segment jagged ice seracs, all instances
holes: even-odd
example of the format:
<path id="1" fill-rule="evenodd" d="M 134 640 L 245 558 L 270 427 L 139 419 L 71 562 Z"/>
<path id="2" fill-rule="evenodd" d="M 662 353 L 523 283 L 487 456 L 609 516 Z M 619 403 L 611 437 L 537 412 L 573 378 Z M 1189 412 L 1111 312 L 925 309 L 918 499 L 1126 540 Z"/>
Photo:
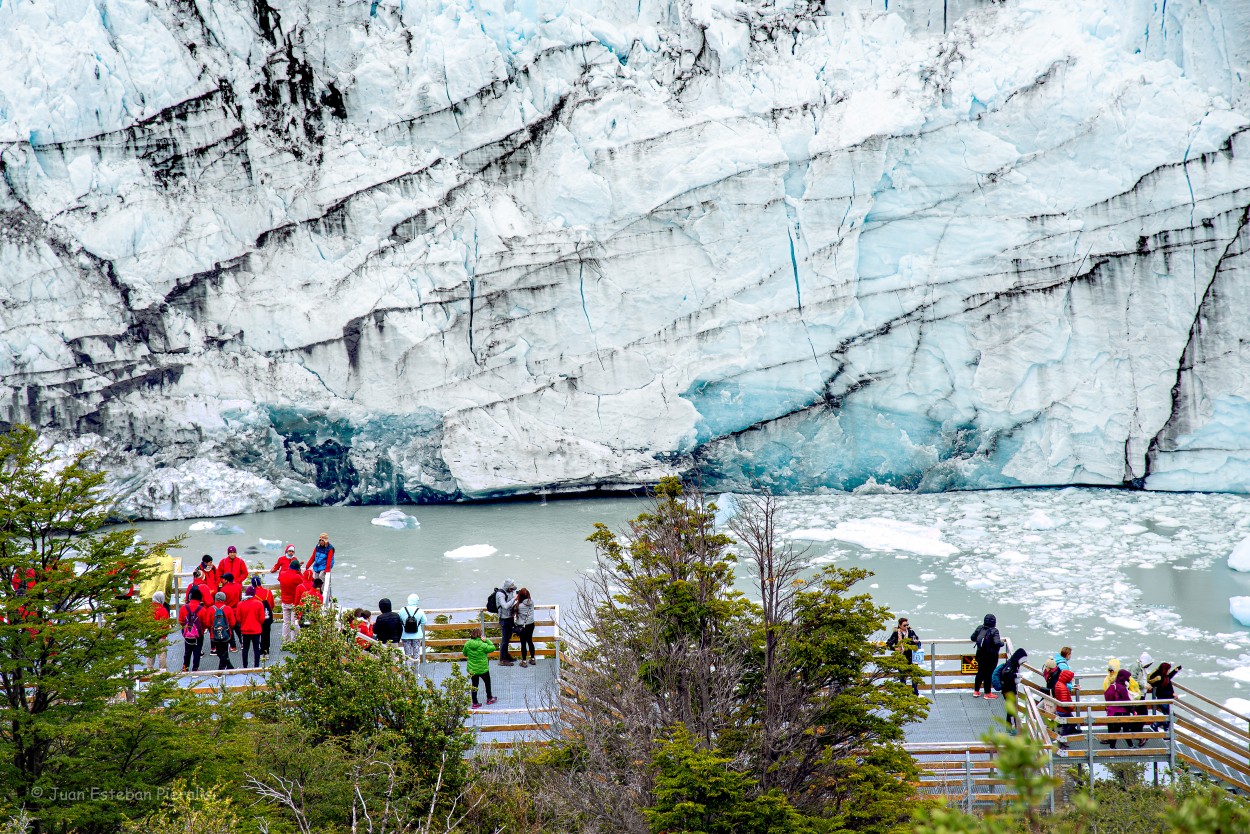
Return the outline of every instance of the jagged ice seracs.
<path id="1" fill-rule="evenodd" d="M 1250 5 L 1238 0 L 629 0 L 318 3 L 293 0 L 1 0 L 0 10 L 0 362 L 6 393 L 0 419 L 36 423 L 72 448 L 101 448 L 126 512 L 155 519 L 223 515 L 295 503 L 419 501 L 630 486 L 678 471 L 721 489 L 919 491 L 1081 483 L 1172 490 L 1250 491 L 1250 227 Z"/>

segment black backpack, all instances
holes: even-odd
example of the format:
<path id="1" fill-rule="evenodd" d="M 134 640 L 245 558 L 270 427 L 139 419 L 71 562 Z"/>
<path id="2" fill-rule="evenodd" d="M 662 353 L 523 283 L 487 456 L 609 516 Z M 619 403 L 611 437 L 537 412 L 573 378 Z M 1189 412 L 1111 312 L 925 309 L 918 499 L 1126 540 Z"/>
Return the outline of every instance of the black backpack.
<path id="1" fill-rule="evenodd" d="M 499 614 L 499 608 L 497 596 L 501 589 L 496 587 L 489 596 L 486 605 L 486 610 L 490 613 L 495 614 Z"/>
<path id="2" fill-rule="evenodd" d="M 412 611 L 405 607 L 404 632 L 408 634 L 416 634 L 420 629 L 421 623 Z"/>
<path id="3" fill-rule="evenodd" d="M 230 628 L 226 617 L 222 608 L 215 608 L 214 610 L 212 627 L 211 632 L 211 640 L 214 642 L 225 642 L 230 640 Z"/>

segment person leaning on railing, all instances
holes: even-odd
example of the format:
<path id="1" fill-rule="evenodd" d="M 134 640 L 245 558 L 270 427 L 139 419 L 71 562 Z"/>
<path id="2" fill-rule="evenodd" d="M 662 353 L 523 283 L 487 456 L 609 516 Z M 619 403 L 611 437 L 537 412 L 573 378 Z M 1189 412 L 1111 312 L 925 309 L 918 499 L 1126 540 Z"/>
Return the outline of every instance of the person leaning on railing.
<path id="1" fill-rule="evenodd" d="M 886 647 L 891 650 L 902 654 L 909 664 L 913 662 L 913 651 L 921 645 L 918 636 L 910 627 L 908 618 L 902 617 L 886 642 Z M 900 681 L 906 683 L 909 676 L 905 673 L 899 676 Z M 919 695 L 918 687 L 913 679 L 912 685 L 914 694 Z"/>
<path id="2" fill-rule="evenodd" d="M 1178 664 L 1174 670 L 1169 662 L 1161 662 L 1155 672 L 1148 676 L 1148 682 L 1151 687 L 1153 700 L 1170 700 L 1175 698 L 1175 691 L 1171 680 L 1180 672 L 1182 667 Z M 1159 704 L 1154 707 L 1161 714 L 1170 717 L 1170 704 Z M 1152 724 L 1156 732 L 1165 729 L 1168 722 Z"/>

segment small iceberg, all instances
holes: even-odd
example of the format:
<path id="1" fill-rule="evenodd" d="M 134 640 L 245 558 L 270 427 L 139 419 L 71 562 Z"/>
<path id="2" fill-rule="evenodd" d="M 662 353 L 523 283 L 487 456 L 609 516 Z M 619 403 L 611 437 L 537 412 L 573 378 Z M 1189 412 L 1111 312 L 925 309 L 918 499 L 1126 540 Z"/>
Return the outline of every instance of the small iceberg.
<path id="1" fill-rule="evenodd" d="M 272 540 L 263 538 L 258 539 L 260 547 L 266 550 L 277 550 L 281 548 L 283 540 L 279 539 Z"/>
<path id="2" fill-rule="evenodd" d="M 498 552 L 496 548 L 488 544 L 476 544 L 472 545 L 466 545 L 443 553 L 445 557 L 453 559 L 473 559 L 486 557 Z"/>
<path id="3" fill-rule="evenodd" d="M 723 530 L 739 512 L 738 498 L 732 493 L 722 493 L 713 502 L 717 507 L 714 517 L 714 528 Z"/>
<path id="4" fill-rule="evenodd" d="M 1236 596 L 1230 598 L 1229 603 L 1230 613 L 1242 626 L 1250 626 L 1250 596 Z"/>
<path id="5" fill-rule="evenodd" d="M 409 515 L 398 509 L 384 510 L 378 517 L 371 520 L 372 525 L 397 529 L 415 529 L 420 527 L 420 523 L 416 517 Z"/>
<path id="6" fill-rule="evenodd" d="M 1247 537 L 1237 544 L 1233 549 L 1228 557 L 1227 562 L 1228 567 L 1234 570 L 1242 572 L 1250 572 L 1250 537 Z"/>
<path id="7" fill-rule="evenodd" d="M 189 527 L 190 532 L 203 532 L 215 535 L 239 535 L 245 532 L 242 528 L 234 525 L 228 525 L 220 522 L 212 521 L 201 521 L 193 523 Z"/>

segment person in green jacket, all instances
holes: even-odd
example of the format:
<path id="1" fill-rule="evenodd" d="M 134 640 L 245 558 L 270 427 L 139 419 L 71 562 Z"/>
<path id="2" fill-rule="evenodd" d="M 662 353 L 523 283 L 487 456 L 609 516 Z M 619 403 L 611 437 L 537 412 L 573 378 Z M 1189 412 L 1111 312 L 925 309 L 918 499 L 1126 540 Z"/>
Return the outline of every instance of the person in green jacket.
<path id="1" fill-rule="evenodd" d="M 490 705 L 496 703 L 497 699 L 492 696 L 491 682 L 489 670 L 489 655 L 496 647 L 489 641 L 482 638 L 481 629 L 474 628 L 471 633 L 471 638 L 464 643 L 463 650 L 466 660 L 467 673 L 471 676 L 472 686 L 472 709 L 479 709 L 481 706 L 478 700 L 478 684 L 480 679 L 484 682 L 487 699 L 485 704 Z"/>

